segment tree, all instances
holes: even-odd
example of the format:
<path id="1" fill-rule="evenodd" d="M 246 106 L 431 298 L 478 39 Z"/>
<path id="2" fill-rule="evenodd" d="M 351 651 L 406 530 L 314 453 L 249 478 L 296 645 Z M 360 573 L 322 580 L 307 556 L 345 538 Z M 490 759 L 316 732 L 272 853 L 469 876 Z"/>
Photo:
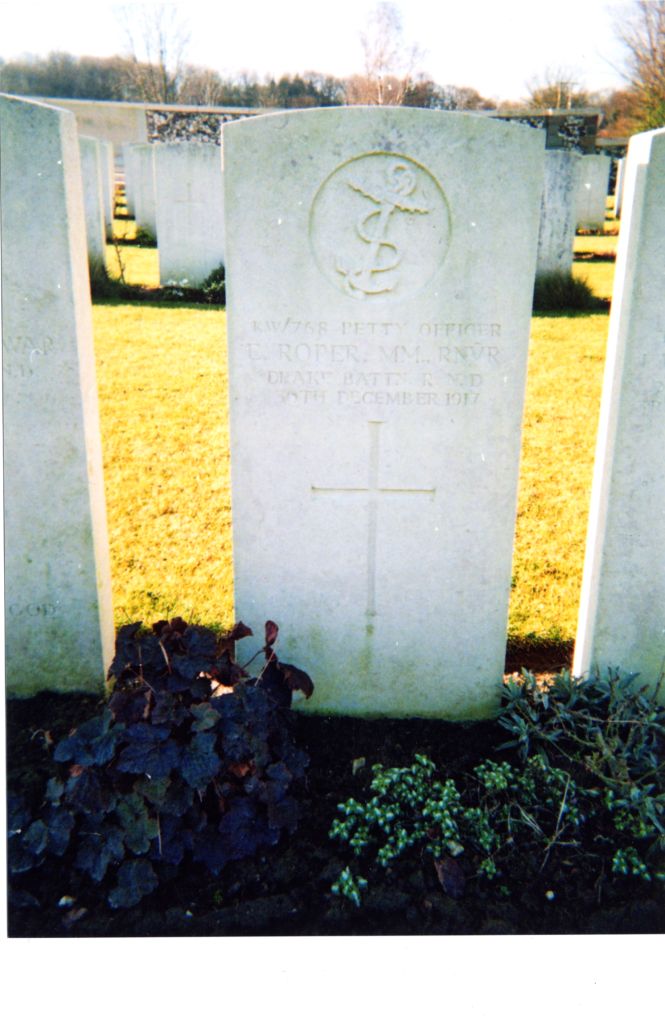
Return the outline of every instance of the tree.
<path id="1" fill-rule="evenodd" d="M 569 69 L 555 68 L 548 68 L 541 79 L 536 78 L 527 83 L 529 94 L 527 105 L 532 109 L 572 109 L 593 106 L 598 97 L 580 86 L 575 73 Z"/>
<path id="2" fill-rule="evenodd" d="M 171 103 L 177 100 L 184 73 L 183 59 L 190 36 L 184 22 L 180 19 L 176 5 L 148 3 L 118 8 L 118 15 L 124 29 L 129 52 L 128 69 L 132 88 L 137 99 L 153 103 Z"/>
<path id="3" fill-rule="evenodd" d="M 178 101 L 184 104 L 191 105 L 210 106 L 225 105 L 226 101 L 226 84 L 215 70 L 187 65 L 184 69 L 178 91 Z"/>
<path id="4" fill-rule="evenodd" d="M 127 87 L 127 61 L 120 57 L 103 58 L 93 57 L 77 57 L 67 53 L 53 52 L 46 57 L 24 57 L 18 60 L 0 63 L 0 91 L 17 95 L 107 100 L 125 100 L 133 98 Z"/>
<path id="5" fill-rule="evenodd" d="M 635 0 L 632 12 L 626 23 L 615 25 L 618 34 L 628 51 L 624 76 L 628 81 L 636 99 L 635 126 L 636 130 L 647 130 L 665 126 L 665 0 Z"/>
<path id="6" fill-rule="evenodd" d="M 421 74 L 411 82 L 406 91 L 403 101 L 403 105 L 408 106 L 442 110 L 491 110 L 495 108 L 495 103 L 491 100 L 482 97 L 475 89 L 468 87 L 460 87 L 452 85 L 441 86 Z"/>
<path id="7" fill-rule="evenodd" d="M 605 137 L 624 138 L 636 132 L 639 119 L 638 110 L 638 101 L 634 90 L 613 90 L 604 96 L 600 105 L 603 115 L 599 135 Z"/>
<path id="8" fill-rule="evenodd" d="M 403 101 L 416 65 L 422 58 L 422 52 L 417 45 L 404 42 L 401 16 L 396 4 L 380 1 L 369 15 L 366 31 L 361 34 L 361 44 L 364 55 L 364 74 L 352 76 L 346 83 L 346 101 L 350 104 L 400 105 Z"/>

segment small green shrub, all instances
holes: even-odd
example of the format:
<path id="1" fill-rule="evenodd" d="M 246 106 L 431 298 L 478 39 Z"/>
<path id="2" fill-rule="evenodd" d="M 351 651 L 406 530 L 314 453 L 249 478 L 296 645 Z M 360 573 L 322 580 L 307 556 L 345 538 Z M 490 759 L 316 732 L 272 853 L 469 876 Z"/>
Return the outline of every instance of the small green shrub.
<path id="1" fill-rule="evenodd" d="M 205 301 L 210 304 L 221 305 L 225 305 L 226 300 L 225 285 L 225 266 L 221 264 L 210 273 L 201 286 L 201 290 Z"/>
<path id="2" fill-rule="evenodd" d="M 559 312 L 573 310 L 587 311 L 596 310 L 607 310 L 609 303 L 595 295 L 586 281 L 576 277 L 569 273 L 556 271 L 537 275 L 534 288 L 533 305 L 534 313 Z"/>
<path id="3" fill-rule="evenodd" d="M 665 850 L 665 708 L 658 701 L 663 678 L 655 687 L 637 686 L 635 676 L 614 670 L 603 676 L 593 673 L 583 679 L 577 679 L 564 671 L 548 683 L 539 682 L 531 673 L 523 673 L 521 680 L 509 681 L 504 690 L 505 707 L 498 721 L 512 736 L 501 748 L 514 747 L 524 760 L 533 750 L 567 767 L 591 794 L 597 787 L 605 811 L 603 829 L 612 842 L 621 842 L 626 835 L 641 843 L 640 849 L 646 861 L 658 861 Z M 633 864 L 637 850 L 628 858 Z"/>
<path id="4" fill-rule="evenodd" d="M 370 789 L 375 795 L 364 804 L 352 799 L 338 806 L 343 816 L 333 821 L 329 836 L 347 843 L 357 858 L 385 869 L 410 849 L 432 857 L 445 891 L 458 896 L 472 877 L 510 881 L 511 863 L 533 852 L 545 861 L 556 844 L 576 845 L 584 820 L 573 781 L 566 772 L 548 767 L 542 755 L 534 755 L 522 769 L 488 759 L 479 764 L 462 793 L 453 779 L 439 777 L 433 761 L 418 753 L 411 768 L 386 768 L 375 764 Z M 359 904 L 360 890 L 368 884 L 365 879 L 354 877 L 348 865 L 331 890 Z"/>
<path id="5" fill-rule="evenodd" d="M 221 264 L 212 271 L 200 286 L 192 286 L 187 278 L 179 280 L 168 280 L 161 290 L 163 297 L 169 300 L 182 301 L 194 303 L 203 303 L 224 306 L 226 301 L 225 284 L 225 267 Z"/>
<path id="6" fill-rule="evenodd" d="M 665 708 L 658 702 L 663 679 L 654 687 L 636 685 L 636 675 L 621 673 L 617 668 L 603 676 L 593 673 L 579 680 L 565 670 L 548 681 L 540 681 L 531 673 L 525 672 L 505 684 L 502 691 L 503 705 L 498 723 L 512 735 L 499 749 L 515 748 L 523 760 L 533 752 L 541 752 L 549 759 L 556 758 L 572 768 L 585 771 L 604 784 L 624 789 L 658 780 L 665 784 Z"/>
<path id="7" fill-rule="evenodd" d="M 157 247 L 157 240 L 153 232 L 148 228 L 142 225 L 137 225 L 134 242 L 138 246 L 146 248 L 153 248 Z"/>

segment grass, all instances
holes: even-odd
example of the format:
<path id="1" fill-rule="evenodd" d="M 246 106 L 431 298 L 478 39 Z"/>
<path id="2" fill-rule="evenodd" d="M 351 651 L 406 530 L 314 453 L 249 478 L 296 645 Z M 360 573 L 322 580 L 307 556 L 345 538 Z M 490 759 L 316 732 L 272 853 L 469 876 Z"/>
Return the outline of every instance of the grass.
<path id="1" fill-rule="evenodd" d="M 575 239 L 573 250 L 575 254 L 584 253 L 592 253 L 597 256 L 601 255 L 611 257 L 615 257 L 618 243 L 618 235 L 589 235 L 585 236 L 577 235 Z"/>
<path id="2" fill-rule="evenodd" d="M 93 314 L 116 624 L 142 619 L 149 623 L 174 614 L 213 626 L 229 625 L 233 619 L 226 349 L 226 318 L 223 311 L 213 308 L 113 302 L 95 304 Z"/>
<path id="3" fill-rule="evenodd" d="M 94 321 L 116 624 L 141 619 L 148 622 L 175 614 L 218 628 L 233 622 L 231 527 L 225 311 L 212 307 L 109 301 L 94 304 Z M 607 313 L 534 316 L 532 324 L 509 626 L 510 637 L 523 641 L 566 641 L 575 637 L 608 318 Z M 129 245 L 120 249 L 129 283 L 158 284 L 157 251 Z M 596 294 L 610 298 L 615 265 L 610 263 L 575 263 L 574 274 L 585 277 Z"/>
<path id="4" fill-rule="evenodd" d="M 601 298 L 611 299 L 612 295 L 615 269 L 615 263 L 593 263 L 573 262 L 573 275 L 586 280 L 594 293 Z"/>
<path id="5" fill-rule="evenodd" d="M 107 244 L 106 251 L 108 272 L 113 277 L 120 277 L 122 270 L 126 284 L 135 285 L 143 285 L 153 288 L 159 287 L 159 261 L 157 248 L 149 247 L 142 247 L 134 244 L 130 245 L 122 245 L 123 240 L 134 241 L 135 237 L 135 223 L 131 221 L 114 220 L 114 236 L 119 245 Z"/>
<path id="6" fill-rule="evenodd" d="M 522 452 L 509 624 L 510 635 L 516 639 L 571 640 L 575 635 L 602 378 L 608 319 L 607 314 L 581 314 L 564 316 L 537 316 L 532 321 Z"/>

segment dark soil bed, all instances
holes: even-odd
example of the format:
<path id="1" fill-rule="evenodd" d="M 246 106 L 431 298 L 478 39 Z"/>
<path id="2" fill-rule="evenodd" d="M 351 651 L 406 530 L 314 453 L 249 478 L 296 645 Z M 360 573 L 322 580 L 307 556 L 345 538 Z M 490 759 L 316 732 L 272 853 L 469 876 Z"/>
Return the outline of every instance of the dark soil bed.
<path id="1" fill-rule="evenodd" d="M 416 752 L 425 753 L 452 774 L 468 771 L 483 758 L 491 756 L 506 734 L 494 723 L 465 725 L 419 720 L 366 720 L 296 716 L 297 742 L 309 753 L 310 765 L 302 802 L 302 817 L 297 832 L 249 860 L 229 864 L 216 879 L 200 868 L 190 868 L 131 909 L 111 911 L 94 885 L 83 880 L 72 893 L 63 862 L 51 861 L 48 868 L 21 876 L 21 887 L 39 900 L 39 907 L 9 904 L 10 937 L 180 936 L 437 935 L 651 933 L 664 931 L 665 915 L 660 888 L 641 882 L 599 880 L 596 884 L 554 866 L 541 875 L 537 864 L 525 863 L 522 878 L 511 880 L 511 897 L 499 897 L 493 885 L 473 883 L 456 900 L 443 892 L 432 862 L 415 855 L 388 872 L 376 870 L 361 908 L 331 893 L 329 888 L 349 859 L 348 851 L 339 848 L 327 835 L 338 804 L 351 796 L 366 799 L 371 764 L 410 765 Z M 32 699 L 7 703 L 8 788 L 22 791 L 37 801 L 52 770 L 51 747 L 73 727 L 100 711 L 98 701 L 89 697 L 44 694 Z"/>

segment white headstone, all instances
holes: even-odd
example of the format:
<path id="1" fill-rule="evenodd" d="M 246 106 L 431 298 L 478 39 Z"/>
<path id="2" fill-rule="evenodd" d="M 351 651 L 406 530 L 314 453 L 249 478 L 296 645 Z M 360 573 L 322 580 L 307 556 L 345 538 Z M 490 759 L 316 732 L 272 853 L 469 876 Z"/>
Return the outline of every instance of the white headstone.
<path id="1" fill-rule="evenodd" d="M 10 695 L 28 696 L 46 689 L 103 691 L 105 674 L 113 654 L 113 622 L 106 524 L 79 150 L 74 116 L 66 111 L 0 96 L 2 304 L 5 545 L 6 684 Z"/>
<path id="2" fill-rule="evenodd" d="M 157 238 L 154 168 L 153 157 L 155 146 L 151 144 L 132 145 L 133 165 L 136 177 L 135 184 L 135 220 L 138 229 L 142 228 L 150 233 L 153 237 Z"/>
<path id="3" fill-rule="evenodd" d="M 99 140 L 102 180 L 105 225 L 107 241 L 113 238 L 113 222 L 115 202 L 115 165 L 113 143 L 103 140 Z"/>
<path id="4" fill-rule="evenodd" d="M 665 667 L 665 392 L 665 129 L 632 137 L 627 158 L 623 218 L 618 249 L 592 495 L 574 670 L 579 675 L 598 665 L 601 671 L 610 667 L 639 672 L 644 683 L 654 684 Z"/>
<path id="5" fill-rule="evenodd" d="M 606 202 L 609 185 L 609 177 L 611 161 L 610 157 L 602 155 L 587 155 L 582 157 L 578 194 L 577 211 L 577 226 L 583 228 L 597 230 L 603 230 L 606 213 Z"/>
<path id="6" fill-rule="evenodd" d="M 135 161 L 133 151 L 133 144 L 128 143 L 122 145 L 122 162 L 127 214 L 133 219 L 135 212 L 135 196 L 136 180 Z"/>
<path id="7" fill-rule="evenodd" d="M 537 274 L 556 272 L 569 274 L 572 269 L 576 221 L 576 202 L 579 176 L 582 157 L 577 153 L 559 149 L 545 151 L 545 169 L 538 242 Z"/>
<path id="8" fill-rule="evenodd" d="M 212 144 L 192 143 L 174 143 L 155 145 L 155 177 L 157 204 L 157 234 L 159 246 L 160 281 L 163 286 L 171 281 L 186 282 L 191 286 L 200 285 L 211 272 L 225 262 L 224 241 L 224 202 L 222 165 L 220 147 Z"/>
<path id="9" fill-rule="evenodd" d="M 625 178 L 625 158 L 620 158 L 617 163 L 617 168 L 615 188 L 615 209 L 614 207 L 615 218 L 619 219 L 621 216 L 621 211 L 623 195 L 623 190 Z"/>
<path id="10" fill-rule="evenodd" d="M 106 232 L 103 191 L 100 145 L 97 139 L 81 136 L 79 140 L 81 173 L 82 177 L 88 258 L 90 267 L 92 273 L 106 268 Z"/>
<path id="11" fill-rule="evenodd" d="M 318 110 L 261 116 L 224 127 L 227 234 L 232 486 L 236 614 L 250 624 L 273 618 L 281 624 L 280 657 L 311 672 L 317 689 L 307 708 L 320 713 L 471 718 L 486 716 L 495 708 L 504 664 L 523 401 L 544 155 L 543 132 L 464 114 L 379 107 Z"/>

